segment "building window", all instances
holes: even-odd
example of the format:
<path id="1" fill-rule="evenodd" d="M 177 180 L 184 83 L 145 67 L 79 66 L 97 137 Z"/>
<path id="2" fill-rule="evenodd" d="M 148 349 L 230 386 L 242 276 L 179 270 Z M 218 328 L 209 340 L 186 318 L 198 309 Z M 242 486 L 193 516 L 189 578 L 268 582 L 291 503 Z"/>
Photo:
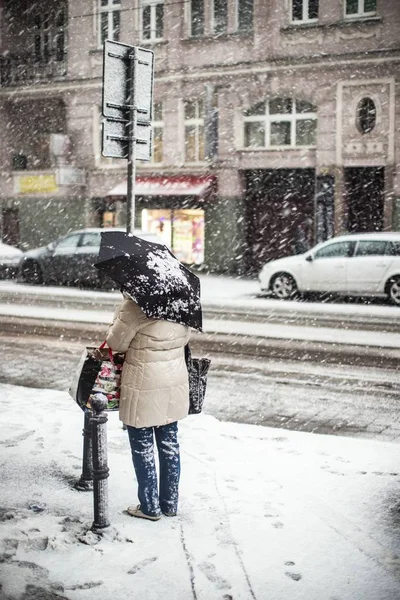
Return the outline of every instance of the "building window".
<path id="1" fill-rule="evenodd" d="M 64 8 L 62 8 L 57 12 L 55 21 L 56 29 L 54 38 L 55 50 L 55 59 L 60 62 L 64 61 L 65 57 L 66 35 L 66 12 Z"/>
<path id="2" fill-rule="evenodd" d="M 152 163 L 163 163 L 163 129 L 164 125 L 163 118 L 163 107 L 161 102 L 159 102 L 154 104 L 153 112 L 152 131 L 153 146 Z"/>
<path id="3" fill-rule="evenodd" d="M 120 37 L 120 33 L 121 15 L 120 11 L 121 7 L 121 0 L 99 0 L 99 42 L 101 47 L 107 39 L 110 40 L 119 41 Z"/>
<path id="4" fill-rule="evenodd" d="M 35 58 L 37 62 L 46 63 L 50 62 L 50 17 L 42 13 L 36 16 L 34 21 L 35 25 L 35 35 L 34 39 L 35 49 Z"/>
<path id="5" fill-rule="evenodd" d="M 370 98 L 363 98 L 359 103 L 357 107 L 357 126 L 359 130 L 362 134 L 366 134 L 371 132 L 374 128 L 376 123 L 376 107 L 374 101 Z"/>
<path id="6" fill-rule="evenodd" d="M 345 16 L 351 18 L 355 17 L 359 17 L 374 16 L 376 13 L 376 0 L 346 0 L 345 5 Z"/>
<path id="7" fill-rule="evenodd" d="M 291 16 L 292 22 L 313 22 L 318 20 L 319 0 L 292 0 L 292 14 Z"/>
<path id="8" fill-rule="evenodd" d="M 237 27 L 238 31 L 251 31 L 253 28 L 253 0 L 237 0 Z"/>
<path id="9" fill-rule="evenodd" d="M 204 34 L 204 0 L 190 0 L 190 36 L 200 36 Z"/>
<path id="10" fill-rule="evenodd" d="M 213 0 L 213 32 L 216 34 L 223 34 L 227 33 L 228 23 L 228 0 Z"/>
<path id="11" fill-rule="evenodd" d="M 164 2 L 159 0 L 142 0 L 141 5 L 142 38 L 144 40 L 154 41 L 155 40 L 159 40 L 163 38 L 164 8 Z"/>
<path id="12" fill-rule="evenodd" d="M 244 119 L 244 147 L 249 148 L 300 147 L 313 147 L 316 143 L 317 110 L 314 105 L 306 101 L 289 98 L 275 98 L 265 102 L 260 103 L 245 112 Z"/>
<path id="13" fill-rule="evenodd" d="M 185 162 L 193 163 L 198 162 L 202 162 L 205 160 L 204 151 L 204 111 L 203 102 L 199 100 L 194 101 L 184 101 L 185 133 Z"/>

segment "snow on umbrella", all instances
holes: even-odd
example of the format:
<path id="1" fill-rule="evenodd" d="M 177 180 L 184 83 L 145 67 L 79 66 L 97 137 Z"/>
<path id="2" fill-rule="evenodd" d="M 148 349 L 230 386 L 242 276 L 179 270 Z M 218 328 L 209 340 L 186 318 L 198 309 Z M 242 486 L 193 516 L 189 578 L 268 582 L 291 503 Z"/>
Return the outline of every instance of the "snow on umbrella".
<path id="1" fill-rule="evenodd" d="M 94 266 L 102 271 L 121 287 L 123 291 L 137 303 L 148 317 L 170 321 L 189 326 L 202 331 L 202 315 L 200 297 L 200 279 L 181 263 L 176 258 L 165 245 L 147 241 L 128 233 L 117 231 L 112 232 L 102 232 L 98 261 Z"/>

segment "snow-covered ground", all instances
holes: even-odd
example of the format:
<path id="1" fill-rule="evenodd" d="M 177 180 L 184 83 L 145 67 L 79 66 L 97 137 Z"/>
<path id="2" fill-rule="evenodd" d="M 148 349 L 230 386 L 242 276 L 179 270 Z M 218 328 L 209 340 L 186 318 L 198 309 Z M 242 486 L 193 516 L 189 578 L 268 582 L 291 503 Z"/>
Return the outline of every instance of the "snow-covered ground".
<path id="1" fill-rule="evenodd" d="M 103 539 L 86 533 L 92 522 L 92 495 L 75 491 L 70 484 L 80 475 L 82 414 L 65 392 L 0 385 L 2 402 L 0 443 L 1 485 L 0 569 L 1 599 L 130 600 L 396 600 L 400 599 L 400 485 L 399 481 L 400 445 L 317 435 L 220 422 L 208 415 L 191 416 L 179 424 L 183 466 L 179 517 L 154 523 L 131 518 L 123 512 L 127 505 L 136 502 L 135 485 L 127 438 L 114 412 L 109 417 L 110 515 L 112 526 Z"/>

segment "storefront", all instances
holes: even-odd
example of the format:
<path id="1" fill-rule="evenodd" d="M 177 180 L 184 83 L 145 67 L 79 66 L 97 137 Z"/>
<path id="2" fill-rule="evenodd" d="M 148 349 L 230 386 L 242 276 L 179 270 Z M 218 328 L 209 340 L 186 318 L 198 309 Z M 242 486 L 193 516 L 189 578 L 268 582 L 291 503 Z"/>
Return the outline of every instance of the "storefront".
<path id="1" fill-rule="evenodd" d="M 154 233 L 168 246 L 179 260 L 186 264 L 193 265 L 202 265 L 205 259 L 205 225 L 206 203 L 212 197 L 215 187 L 215 181 L 213 177 L 207 176 L 178 176 L 149 177 L 139 176 L 136 180 L 135 192 L 136 196 L 136 225 L 144 231 Z M 109 192 L 107 198 L 110 203 L 116 205 L 123 200 L 126 204 L 127 185 L 125 180 Z M 118 215 L 115 215 L 113 225 L 118 221 Z"/>

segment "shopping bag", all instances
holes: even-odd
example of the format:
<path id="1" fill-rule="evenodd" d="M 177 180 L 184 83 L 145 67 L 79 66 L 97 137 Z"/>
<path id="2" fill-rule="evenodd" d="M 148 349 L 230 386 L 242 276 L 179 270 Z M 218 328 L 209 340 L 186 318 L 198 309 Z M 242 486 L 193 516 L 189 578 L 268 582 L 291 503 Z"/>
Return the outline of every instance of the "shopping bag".
<path id="1" fill-rule="evenodd" d="M 193 358 L 190 350 L 189 343 L 185 347 L 185 358 L 188 372 L 189 386 L 189 414 L 199 414 L 202 410 L 206 391 L 207 381 L 207 377 L 211 362 L 208 358 Z"/>
<path id="2" fill-rule="evenodd" d="M 119 406 L 121 377 L 124 358 L 124 355 L 117 353 L 113 354 L 110 348 L 105 348 L 106 344 L 105 341 L 99 348 L 93 347 L 87 347 L 82 354 L 81 358 L 70 385 L 69 394 L 75 400 L 82 410 L 91 409 L 91 400 L 94 394 L 103 394 L 107 397 L 108 403 L 107 410 L 118 410 Z"/>

